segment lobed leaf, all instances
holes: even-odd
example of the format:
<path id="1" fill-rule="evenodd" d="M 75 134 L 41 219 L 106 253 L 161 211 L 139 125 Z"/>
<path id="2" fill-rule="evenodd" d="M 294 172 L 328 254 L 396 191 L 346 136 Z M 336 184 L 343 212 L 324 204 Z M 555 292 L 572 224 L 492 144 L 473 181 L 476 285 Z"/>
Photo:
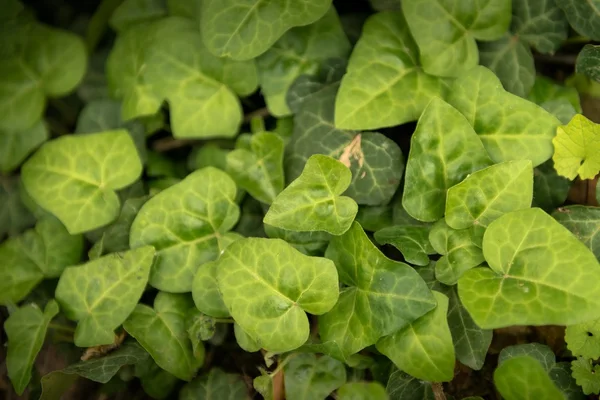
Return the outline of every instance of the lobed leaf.
<path id="1" fill-rule="evenodd" d="M 589 359 L 595 359 L 600 358 L 600 320 L 592 320 L 578 324 L 567 326 L 565 332 L 565 339 L 567 347 L 575 357 L 579 357 L 580 356 Z"/>
<path id="2" fill-rule="evenodd" d="M 592 365 L 592 360 L 579 357 L 571 363 L 572 374 L 579 386 L 582 387 L 584 393 L 587 395 L 600 393 L 600 379 L 598 374 L 600 371 L 600 365 Z"/>
<path id="3" fill-rule="evenodd" d="M 512 12 L 513 16 L 510 30 L 521 40 L 533 47 L 541 53 L 551 54 L 557 51 L 569 34 L 569 24 L 564 14 L 554 0 L 521 0 L 512 2 Z"/>
<path id="4" fill-rule="evenodd" d="M 567 125 L 562 125 L 558 127 L 556 135 L 552 141 L 554 148 L 554 154 L 552 158 L 554 162 L 554 166 L 558 174 L 572 180 L 578 175 L 582 179 L 592 179 L 600 170 L 600 125 L 591 121 L 581 114 L 577 114 L 573 118 Z"/>
<path id="5" fill-rule="evenodd" d="M 579 34 L 590 38 L 593 40 L 600 40 L 600 28 L 598 25 L 598 18 L 600 18 L 600 0 L 588 0 L 584 1 L 572 0 L 555 0 L 556 4 L 563 10 L 570 24 Z"/>

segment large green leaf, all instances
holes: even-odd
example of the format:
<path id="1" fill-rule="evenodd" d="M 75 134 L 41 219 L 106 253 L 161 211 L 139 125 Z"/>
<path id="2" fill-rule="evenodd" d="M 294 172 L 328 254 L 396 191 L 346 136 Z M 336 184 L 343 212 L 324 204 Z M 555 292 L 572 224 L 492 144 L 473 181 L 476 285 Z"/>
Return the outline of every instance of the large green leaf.
<path id="1" fill-rule="evenodd" d="M 483 253 L 491 269 L 485 267 L 473 269 L 464 274 L 458 283 L 460 299 L 478 325 L 485 329 L 517 325 L 569 325 L 600 317 L 599 299 L 600 291 L 600 266 L 592 253 L 564 227 L 540 209 L 534 208 L 505 214 L 490 224 L 483 238 Z"/>
<path id="2" fill-rule="evenodd" d="M 384 387 L 378 382 L 355 381 L 347 383 L 338 389 L 337 394 L 337 400 L 388 400 L 388 397 Z"/>
<path id="3" fill-rule="evenodd" d="M 275 199 L 264 218 L 264 223 L 283 229 L 295 231 L 323 231 L 336 235 L 341 235 L 349 229 L 358 210 L 356 202 L 349 197 L 341 196 L 348 187 L 352 178 L 350 170 L 341 162 L 327 156 L 316 154 L 309 158 L 301 175 L 282 191 Z"/>
<path id="4" fill-rule="evenodd" d="M 155 28 L 155 36 L 146 51 L 144 79 L 161 98 L 166 98 L 170 106 L 171 126 L 174 137 L 186 138 L 227 137 L 235 136 L 242 121 L 242 111 L 239 99 L 235 94 L 248 95 L 256 89 L 258 80 L 254 61 L 233 61 L 213 56 L 204 45 L 199 30 L 191 20 L 178 17 L 169 17 L 158 22 Z"/>
<path id="5" fill-rule="evenodd" d="M 227 171 L 238 185 L 256 199 L 270 205 L 276 197 L 284 188 L 284 173 L 283 168 L 284 142 L 278 135 L 268 132 L 259 132 L 252 135 L 250 149 L 238 148 L 228 153 L 226 159 Z"/>
<path id="6" fill-rule="evenodd" d="M 437 307 L 408 325 L 388 336 L 381 338 L 377 343 L 377 349 L 391 359 L 399 369 L 421 380 L 436 382 L 447 382 L 452 380 L 454 376 L 455 354 L 451 335 L 446 316 L 448 309 L 448 298 L 441 293 L 433 291 L 437 303 Z"/>
<path id="7" fill-rule="evenodd" d="M 229 57 L 239 60 L 246 60 L 254 58 L 268 50 L 286 31 L 295 26 L 302 26 L 310 24 L 316 21 L 326 13 L 330 6 L 332 0 L 204 0 L 202 4 L 200 25 L 205 43 L 211 52 L 220 57 Z"/>
<path id="8" fill-rule="evenodd" d="M 346 370 L 343 363 L 328 356 L 324 355 L 318 358 L 315 354 L 305 353 L 300 353 L 289 356 L 290 360 L 285 366 L 284 371 L 286 399 L 291 400 L 320 400 L 325 399 L 336 389 L 343 385 L 346 381 Z"/>
<path id="9" fill-rule="evenodd" d="M 36 224 L 35 229 L 28 230 L 20 236 L 9 239 L 0 244 L 0 271 L 0 304 L 17 303 L 26 297 L 36 285 L 46 278 L 58 278 L 66 267 L 78 263 L 82 256 L 84 241 L 81 235 L 71 236 L 60 222 L 54 218 L 50 217 L 41 220 Z"/>
<path id="10" fill-rule="evenodd" d="M 413 217 L 422 221 L 435 221 L 441 218 L 444 214 L 447 190 L 464 179 L 467 175 L 492 164 L 481 142 L 468 122 L 457 110 L 439 98 L 434 98 L 428 105 L 420 118 L 415 131 L 411 139 L 411 145 L 406 169 L 405 184 L 402 199 L 402 206 Z"/>
<path id="11" fill-rule="evenodd" d="M 365 23 L 361 36 L 352 53 L 348 67 L 348 71 L 342 80 L 335 107 L 335 126 L 342 129 L 372 129 L 397 125 L 417 119 L 432 97 L 445 95 L 446 85 L 441 79 L 425 74 L 419 64 L 419 52 L 401 12 L 387 12 L 373 15 Z"/>
<path id="12" fill-rule="evenodd" d="M 474 229 L 461 229 L 459 230 L 449 227 L 445 220 L 440 220 L 434 225 L 429 233 L 429 240 L 434 250 L 443 256 L 435 264 L 435 276 L 438 281 L 448 285 L 454 285 L 466 271 L 479 265 L 485 261 L 480 246 L 480 240 L 478 240 Z"/>
<path id="13" fill-rule="evenodd" d="M 429 239 L 429 233 L 431 228 L 427 226 L 415 226 L 395 225 L 379 230 L 373 235 L 379 244 L 390 244 L 397 248 L 402 254 L 407 262 L 415 265 L 424 266 L 429 264 L 429 255 L 435 254 L 435 250 L 431 245 Z"/>
<path id="14" fill-rule="evenodd" d="M 332 6 L 327 13 L 317 21 L 307 26 L 292 28 L 267 51 L 257 59 L 261 88 L 263 94 L 270 113 L 275 116 L 282 116 L 292 114 L 286 102 L 286 95 L 289 88 L 297 77 L 304 74 L 315 74 L 318 70 L 320 63 L 330 58 L 346 58 L 350 51 L 350 44 L 343 30 L 335 10 Z"/>
<path id="15" fill-rule="evenodd" d="M 341 161 L 352 171 L 352 180 L 345 194 L 361 204 L 376 205 L 387 204 L 398 188 L 404 168 L 404 157 L 397 144 L 382 134 L 375 132 L 360 132 L 337 129 L 334 125 L 334 105 L 340 79 L 344 72 L 343 63 L 333 60 L 322 67 L 317 77 L 303 76 L 297 79 L 288 93 L 288 102 L 295 113 L 293 135 L 286 149 L 286 175 L 288 180 L 293 180 L 300 175 L 308 158 L 314 154 L 325 154 Z"/>
<path id="16" fill-rule="evenodd" d="M 586 45 L 581 51 L 577 57 L 576 70 L 577 73 L 585 74 L 592 79 L 596 81 L 600 81 L 600 46 Z"/>
<path id="17" fill-rule="evenodd" d="M 455 80 L 447 100 L 453 106 L 463 114 L 474 128 L 494 162 L 529 159 L 533 162 L 534 167 L 542 163 L 552 156 L 552 140 L 559 122 L 554 116 L 535 104 L 505 91 L 497 77 L 485 67 L 479 66 L 468 71 Z"/>
<path id="18" fill-rule="evenodd" d="M 305 311 L 317 315 L 325 313 L 333 307 L 338 298 L 338 279 L 334 264 L 329 260 L 304 255 L 281 239 L 246 238 L 238 240 L 227 247 L 219 259 L 217 276 L 219 288 L 224 302 L 234 319 L 246 333 L 262 347 L 272 352 L 285 352 L 299 347 L 309 338 L 309 322 Z"/>
<path id="19" fill-rule="evenodd" d="M 494 382 L 498 390 L 505 400 L 511 400 L 565 399 L 564 395 L 553 382 L 538 360 L 530 356 L 522 355 L 507 360 L 500 364 L 498 368 L 494 371 Z"/>
<path id="20" fill-rule="evenodd" d="M 392 333 L 405 326 L 432 309 L 435 305 L 435 300 L 424 282 L 414 269 L 403 263 L 393 261 L 383 255 L 368 238 L 359 224 L 355 222 L 344 235 L 332 238 L 325 256 L 335 262 L 342 283 L 348 286 L 341 291 L 338 302 L 331 311 L 319 318 L 319 332 L 323 343 L 331 343 L 339 347 L 342 354 L 347 357 L 375 343 L 381 337 Z"/>
<path id="21" fill-rule="evenodd" d="M 500 163 L 475 172 L 461 182 L 448 190 L 447 195 L 445 218 L 447 224 L 453 229 L 464 229 L 472 227 L 476 229 L 485 228 L 496 219 L 507 212 L 523 209 L 531 207 L 533 192 L 533 170 L 531 160 L 519 160 Z"/>
<path id="22" fill-rule="evenodd" d="M 560 175 L 572 180 L 578 175 L 582 179 L 591 179 L 597 175 L 600 170 L 600 125 L 591 121 L 581 114 L 577 114 L 567 125 L 562 125 L 558 127 L 556 135 L 552 141 L 554 148 L 554 154 L 552 158 L 556 170 Z"/>
<path id="23" fill-rule="evenodd" d="M 149 281 L 151 285 L 161 290 L 178 293 L 191 291 L 193 278 L 199 266 L 205 263 L 216 259 L 227 237 L 227 232 L 235 225 L 239 218 L 239 208 L 235 202 L 236 186 L 232 179 L 225 173 L 213 167 L 206 167 L 189 175 L 182 181 L 162 191 L 146 202 L 137 215 L 131 226 L 130 237 L 130 244 L 133 248 L 149 244 L 157 249 L 157 259 L 152 268 Z"/>
<path id="24" fill-rule="evenodd" d="M 600 27 L 598 23 L 600 16 L 600 0 L 587 0 L 583 1 L 575 0 L 554 0 L 559 7 L 564 11 L 571 26 L 580 34 L 595 40 L 600 40 Z"/>
<path id="25" fill-rule="evenodd" d="M 141 175 L 142 165 L 133 141 L 125 129 L 91 134 L 66 135 L 46 143 L 22 166 L 22 179 L 26 190 L 36 203 L 59 218 L 71 234 L 88 231 L 110 223 L 119 215 L 120 203 L 115 191 L 131 184 Z"/>
<path id="26" fill-rule="evenodd" d="M 36 304 L 31 304 L 25 305 L 13 312 L 5 322 L 4 327 L 8 340 L 8 353 L 6 357 L 6 364 L 10 380 L 17 394 L 22 395 L 31 378 L 31 373 L 34 361 L 43 344 L 48 326 L 53 317 L 57 315 L 59 310 L 58 304 L 52 299 L 46 306 L 43 312 Z"/>
<path id="27" fill-rule="evenodd" d="M 155 251 L 151 246 L 146 246 L 123 253 L 114 253 L 94 260 L 82 265 L 67 268 L 61 275 L 56 291 L 56 297 L 65 315 L 70 319 L 78 321 L 74 336 L 75 345 L 81 347 L 87 347 L 112 344 L 115 340 L 114 330 L 123 323 L 136 306 L 146 286 L 150 269 L 154 259 Z"/>
<path id="28" fill-rule="evenodd" d="M 433 75 L 454 77 L 478 64 L 478 54 L 476 40 L 489 41 L 498 39 L 508 30 L 511 19 L 511 0 L 485 0 L 481 1 L 467 0 L 403 0 L 402 6 L 407 22 L 420 50 L 420 58 L 424 71 Z"/>
<path id="29" fill-rule="evenodd" d="M 5 235 L 13 236 L 18 234 L 35 223 L 35 218 L 31 211 L 26 207 L 21 198 L 20 193 L 22 186 L 18 177 L 0 177 L 0 239 L 3 239 Z"/>
<path id="30" fill-rule="evenodd" d="M 186 327 L 186 318 L 194 305 L 189 295 L 159 292 L 154 301 L 154 308 L 139 303 L 123 324 L 126 331 L 138 341 L 150 354 L 156 363 L 163 369 L 183 380 L 190 381 L 204 360 L 204 349 L 202 345 L 197 348 L 197 352 L 193 351 Z"/>
<path id="31" fill-rule="evenodd" d="M 40 120 L 29 128 L 22 130 L 0 130 L 0 172 L 5 173 L 10 172 L 19 166 L 26 158 L 32 152 L 49 138 L 48 130 L 44 121 Z"/>
<path id="32" fill-rule="evenodd" d="M 207 374 L 196 378 L 191 382 L 183 386 L 179 393 L 179 400 L 208 400 L 212 399 L 227 400 L 240 400 L 249 399 L 246 385 L 243 379 L 240 375 L 226 373 L 218 368 L 211 368 Z"/>
<path id="33" fill-rule="evenodd" d="M 542 53 L 554 53 L 568 36 L 569 28 L 568 22 L 563 12 L 557 5 L 555 0 L 512 0 L 512 12 L 513 16 L 511 26 L 511 30 L 519 40 L 524 42 L 533 47 L 538 51 Z"/>
<path id="34" fill-rule="evenodd" d="M 562 207 L 554 212 L 552 215 L 556 220 L 568 229 L 589 248 L 600 262 L 600 208 L 577 205 L 572 206 Z"/>

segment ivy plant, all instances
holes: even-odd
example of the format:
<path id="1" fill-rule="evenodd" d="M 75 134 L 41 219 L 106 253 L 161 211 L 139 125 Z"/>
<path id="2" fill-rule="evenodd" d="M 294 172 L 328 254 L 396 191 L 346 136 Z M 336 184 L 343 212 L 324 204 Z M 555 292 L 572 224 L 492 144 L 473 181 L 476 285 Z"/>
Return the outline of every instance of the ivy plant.
<path id="1" fill-rule="evenodd" d="M 102 0 L 94 4 L 63 0 L 50 7 L 42 1 L 0 0 L 0 318 L 2 325 L 0 396 L 46 399 L 95 398 L 323 400 L 482 400 L 581 400 L 600 391 L 600 0 L 555 0 Z"/>

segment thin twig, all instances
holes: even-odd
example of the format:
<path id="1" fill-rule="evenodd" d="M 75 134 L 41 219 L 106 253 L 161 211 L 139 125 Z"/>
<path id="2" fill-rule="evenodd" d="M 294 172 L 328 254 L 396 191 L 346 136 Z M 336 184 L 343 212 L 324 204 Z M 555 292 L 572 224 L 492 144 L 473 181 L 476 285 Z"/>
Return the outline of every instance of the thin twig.
<path id="1" fill-rule="evenodd" d="M 251 112 L 245 115 L 243 121 L 245 123 L 249 123 L 253 118 L 260 117 L 266 117 L 270 116 L 270 113 L 267 107 L 264 107 Z"/>
<path id="2" fill-rule="evenodd" d="M 194 144 L 196 141 L 193 140 L 175 139 L 172 137 L 167 137 L 154 141 L 152 147 L 157 152 L 166 152 L 180 148 L 189 146 Z"/>
<path id="3" fill-rule="evenodd" d="M 434 382 L 431 384 L 435 400 L 445 400 L 447 399 L 444 392 L 442 384 L 438 382 Z"/>

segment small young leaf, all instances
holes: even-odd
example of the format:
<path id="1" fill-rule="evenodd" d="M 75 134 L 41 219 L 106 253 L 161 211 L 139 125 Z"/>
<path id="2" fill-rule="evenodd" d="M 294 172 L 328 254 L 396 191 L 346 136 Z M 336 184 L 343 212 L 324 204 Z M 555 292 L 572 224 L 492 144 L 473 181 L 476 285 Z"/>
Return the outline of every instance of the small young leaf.
<path id="1" fill-rule="evenodd" d="M 489 41 L 498 39 L 508 30 L 511 19 L 511 0 L 493 0 L 477 1 L 449 0 L 403 0 L 402 7 L 412 34 L 419 47 L 421 62 L 426 73 L 439 76 L 455 77 L 478 64 L 478 54 L 476 40 Z"/>
<path id="2" fill-rule="evenodd" d="M 204 356 L 204 350 L 203 341 L 209 340 L 214 336 L 216 328 L 216 323 L 215 319 L 202 313 L 195 309 L 191 309 L 188 313 L 185 320 L 186 330 L 191 343 L 194 357 L 201 360 Z"/>
<path id="3" fill-rule="evenodd" d="M 600 11 L 600 0 L 588 0 L 584 1 L 574 0 L 555 0 L 556 4 L 563 10 L 570 24 L 579 34 L 590 38 L 593 40 L 600 40 L 600 28 L 598 25 L 598 18 Z"/>
<path id="4" fill-rule="evenodd" d="M 115 10 L 109 20 L 109 25 L 120 34 L 122 31 L 126 31 L 130 27 L 135 26 L 143 22 L 161 18 L 165 16 L 167 12 L 164 2 L 164 0 L 124 0 Z"/>
<path id="5" fill-rule="evenodd" d="M 551 349 L 548 346 L 537 343 L 524 343 L 526 344 L 514 345 L 506 347 L 499 353 L 498 362 L 499 365 L 512 358 L 525 355 L 537 360 L 546 372 L 548 372 L 555 366 L 555 356 Z"/>
<path id="6" fill-rule="evenodd" d="M 429 239 L 429 233 L 431 228 L 427 226 L 411 226 L 397 225 L 384 228 L 375 232 L 374 237 L 379 244 L 390 244 L 397 248 L 402 254 L 407 262 L 415 265 L 424 266 L 429 264 L 429 259 L 428 255 L 435 254 L 435 250 L 431 245 Z"/>
<path id="7" fill-rule="evenodd" d="M 538 208 L 510 212 L 490 224 L 483 237 L 483 254 L 491 269 L 483 267 L 470 270 L 458 281 L 460 299 L 478 325 L 485 329 L 497 328 L 515 325 L 569 325 L 600 318 L 600 266 L 592 253 L 565 228 Z"/>
<path id="8" fill-rule="evenodd" d="M 581 51 L 578 56 L 576 64 L 576 72 L 587 75 L 587 76 L 596 81 L 600 81 L 600 46 L 586 45 Z"/>
<path id="9" fill-rule="evenodd" d="M 194 277 L 192 285 L 192 293 L 194 302 L 199 311 L 207 315 L 217 318 L 226 318 L 230 316 L 229 311 L 223 302 L 218 286 L 217 279 L 217 261 L 213 261 L 204 264 L 199 268 Z"/>
<path id="10" fill-rule="evenodd" d="M 305 353 L 300 353 L 289 356 L 290 360 L 285 366 L 284 370 L 286 399 L 291 400 L 314 400 L 327 398 L 329 394 L 341 386 L 346 382 L 346 370 L 343 363 L 328 356 L 324 355 L 318 358 L 315 354 Z"/>
<path id="11" fill-rule="evenodd" d="M 572 375 L 575 379 L 578 385 L 582 387 L 584 393 L 587 395 L 600 393 L 600 365 L 593 365 L 591 360 L 579 357 L 571 362 Z"/>
<path id="12" fill-rule="evenodd" d="M 565 340 L 568 348 L 574 356 L 578 357 L 580 356 L 585 358 L 594 359 L 600 358 L 600 320 L 591 320 L 579 324 L 567 326 L 565 333 Z"/>
<path id="13" fill-rule="evenodd" d="M 452 380 L 454 375 L 455 355 L 452 339 L 446 316 L 448 309 L 448 298 L 441 293 L 433 291 L 437 303 L 437 307 L 408 325 L 388 336 L 381 338 L 376 344 L 377 349 L 391 359 L 398 368 L 419 379 L 434 382 L 447 382 Z"/>
<path id="14" fill-rule="evenodd" d="M 457 110 L 439 98 L 434 98 L 429 104 L 421 116 L 411 140 L 411 145 L 406 169 L 405 184 L 402 199 L 402 206 L 413 217 L 422 221 L 435 222 L 443 216 L 446 199 L 446 191 L 451 187 L 460 182 L 469 174 L 492 164 L 481 142 L 468 122 Z"/>
<path id="15" fill-rule="evenodd" d="M 562 393 L 552 381 L 540 363 L 535 359 L 526 355 L 522 355 L 503 362 L 494 372 L 494 382 L 498 390 L 505 400 L 541 399 L 565 399 Z"/>
<path id="16" fill-rule="evenodd" d="M 215 55 L 221 57 L 230 57 L 236 60 L 247 60 L 255 58 L 269 49 L 286 31 L 295 26 L 304 26 L 313 23 L 322 17 L 330 7 L 332 0 L 271 0 L 264 2 L 257 0 L 204 0 L 202 4 L 200 25 L 206 46 Z"/>
<path id="17" fill-rule="evenodd" d="M 425 74 L 419 64 L 419 52 L 402 13 L 398 11 L 374 14 L 367 19 L 360 38 L 353 51 L 349 62 L 347 74 L 343 77 L 335 106 L 335 127 L 342 129 L 373 129 L 397 125 L 418 119 L 421 113 L 433 96 L 444 97 L 447 89 L 446 84 L 439 78 Z"/>
<path id="18" fill-rule="evenodd" d="M 589 248 L 600 262 L 600 208 L 577 205 L 572 206 L 562 207 L 554 212 L 552 215 L 556 220 L 568 229 Z"/>
<path id="19" fill-rule="evenodd" d="M 337 400 L 387 400 L 389 399 L 384 387 L 379 382 L 351 382 L 345 384 L 337 390 Z"/>
<path id="20" fill-rule="evenodd" d="M 542 208 L 545 212 L 550 212 L 565 202 L 568 196 L 569 191 L 571 187 L 571 181 L 558 175 L 556 171 L 552 160 L 548 160 L 534 169 L 534 186 L 532 206 Z"/>
<path id="21" fill-rule="evenodd" d="M 78 322 L 74 337 L 75 346 L 87 347 L 112 344 L 115 339 L 114 330 L 123 323 L 136 306 L 145 288 L 155 252 L 153 247 L 146 246 L 123 253 L 114 253 L 94 260 L 82 265 L 67 268 L 62 274 L 56 289 L 56 297 L 64 313 L 68 318 Z"/>
<path id="22" fill-rule="evenodd" d="M 474 128 L 491 158 L 495 163 L 514 160 L 531 160 L 534 167 L 542 163 L 552 156 L 552 139 L 560 122 L 554 116 L 539 106 L 505 91 L 499 79 L 488 69 L 482 66 L 478 66 L 464 73 L 453 82 L 452 89 L 447 99 L 450 104 L 462 113 Z"/>
<path id="23" fill-rule="evenodd" d="M 43 143 L 49 138 L 48 130 L 44 121 L 40 120 L 29 128 L 22 130 L 0 130 L 0 172 L 7 173 L 17 168 L 29 154 Z"/>
<path id="24" fill-rule="evenodd" d="M 245 190 L 258 201 L 269 205 L 284 188 L 284 175 L 283 166 L 284 142 L 278 135 L 268 132 L 259 132 L 252 135 L 250 146 L 251 150 L 237 149 L 230 152 L 226 155 L 226 171 L 234 180 L 238 186 Z"/>
<path id="25" fill-rule="evenodd" d="M 157 194 L 144 204 L 131 226 L 130 237 L 130 244 L 132 248 L 144 245 L 153 245 L 157 251 L 157 259 L 152 268 L 149 283 L 158 289 L 175 293 L 191 292 L 194 275 L 201 264 L 215 260 L 228 236 L 228 231 L 235 225 L 239 218 L 239 208 L 235 202 L 236 186 L 232 179 L 224 172 L 212 167 L 207 167 L 190 174 L 183 180 Z"/>
<path id="26" fill-rule="evenodd" d="M 263 223 L 283 229 L 295 231 L 323 231 L 336 235 L 341 235 L 349 229 L 358 210 L 356 202 L 349 197 L 341 196 L 348 187 L 352 178 L 350 170 L 342 163 L 330 157 L 317 154 L 309 158 L 301 175 L 295 180 L 277 196 L 264 218 Z"/>
<path id="27" fill-rule="evenodd" d="M 221 369 L 214 367 L 206 374 L 196 378 L 183 386 L 179 393 L 179 400 L 207 400 L 211 399 L 228 400 L 240 400 L 249 399 L 247 388 L 244 381 L 240 375 L 225 373 Z"/>
<path id="28" fill-rule="evenodd" d="M 414 400 L 436 400 L 431 383 L 423 381 L 399 370 L 395 370 L 389 377 L 387 382 L 386 391 L 391 399 Z"/>
<path id="29" fill-rule="evenodd" d="M 22 395 L 30 380 L 33 364 L 38 353 L 41 349 L 46 335 L 46 331 L 52 318 L 58 314 L 59 310 L 58 304 L 52 299 L 46 306 L 43 313 L 36 304 L 30 304 L 23 306 L 12 313 L 5 323 L 4 327 L 8 340 L 8 353 L 6 357 L 6 363 L 9 377 L 15 391 L 18 395 Z"/>
<path id="30" fill-rule="evenodd" d="M 150 354 L 154 360 L 159 366 L 180 379 L 190 381 L 204 360 L 204 349 L 201 342 L 194 352 L 186 328 L 186 318 L 190 310 L 194 306 L 190 297 L 186 294 L 174 294 L 163 292 L 159 292 L 154 301 L 154 308 L 142 304 L 138 304 L 123 325 L 126 331 L 138 341 Z"/>
<path id="31" fill-rule="evenodd" d="M 555 0 L 520 0 L 512 2 L 512 12 L 513 16 L 510 30 L 521 40 L 533 47 L 541 53 L 552 54 L 559 48 L 567 37 L 569 32 L 569 27 L 567 19 L 561 9 L 556 5 Z"/>
<path id="32" fill-rule="evenodd" d="M 133 141 L 125 129 L 91 134 L 66 135 L 46 143 L 22 166 L 22 179 L 28 194 L 42 207 L 58 217 L 72 235 L 95 229 L 111 222 L 119 215 L 120 203 L 115 191 L 131 184 L 139 177 L 142 171 L 142 165 Z"/>
<path id="33" fill-rule="evenodd" d="M 333 309 L 319 319 L 319 333 L 324 343 L 335 343 L 345 358 L 375 343 L 381 337 L 392 333 L 423 315 L 435 307 L 435 299 L 420 276 L 408 265 L 388 259 L 371 242 L 359 224 L 355 222 L 344 235 L 332 238 L 325 257 L 332 259 L 338 269 L 340 281 L 348 286 L 341 291 L 339 300 Z"/>
<path id="34" fill-rule="evenodd" d="M 568 124 L 559 126 L 556 135 L 552 141 L 554 148 L 553 160 L 555 169 L 560 175 L 572 180 L 578 175 L 582 179 L 592 179 L 600 170 L 600 125 L 591 121 L 581 114 L 577 114 Z"/>

